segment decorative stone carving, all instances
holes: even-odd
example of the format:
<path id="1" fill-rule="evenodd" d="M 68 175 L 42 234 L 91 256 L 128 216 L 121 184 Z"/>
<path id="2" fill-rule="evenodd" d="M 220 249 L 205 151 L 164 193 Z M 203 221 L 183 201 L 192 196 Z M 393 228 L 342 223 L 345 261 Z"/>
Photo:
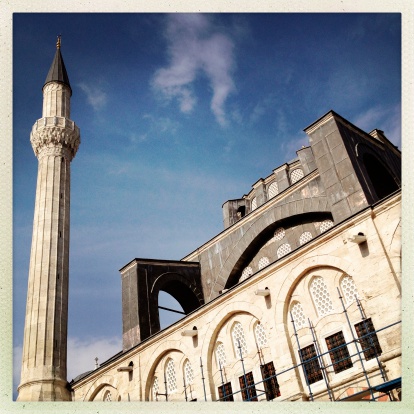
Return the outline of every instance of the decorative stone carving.
<path id="1" fill-rule="evenodd" d="M 64 156 L 70 160 L 74 157 L 80 144 L 80 134 L 79 129 L 72 121 L 68 120 L 69 126 L 64 118 L 56 117 L 50 117 L 37 121 L 33 127 L 30 139 L 36 157 L 40 158 L 46 155 L 60 155 Z M 58 126 L 62 124 L 67 126 Z"/>

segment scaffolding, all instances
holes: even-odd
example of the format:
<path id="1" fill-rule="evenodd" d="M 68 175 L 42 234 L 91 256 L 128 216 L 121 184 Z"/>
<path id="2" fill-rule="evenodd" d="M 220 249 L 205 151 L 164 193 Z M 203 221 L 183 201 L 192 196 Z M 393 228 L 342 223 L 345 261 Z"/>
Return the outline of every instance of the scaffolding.
<path id="1" fill-rule="evenodd" d="M 340 345 L 329 348 L 327 352 L 322 352 L 312 323 L 308 318 L 308 325 L 312 337 L 313 353 L 310 357 L 303 354 L 292 312 L 290 316 L 297 347 L 299 362 L 282 371 L 277 372 L 273 366 L 269 368 L 264 362 L 263 356 L 260 347 L 257 345 L 262 380 L 254 382 L 251 373 L 246 373 L 242 349 L 239 339 L 237 339 L 237 346 L 239 353 L 239 360 L 243 374 L 239 379 L 240 383 L 240 390 L 232 391 L 230 382 L 225 383 L 222 362 L 218 360 L 221 383 L 218 387 L 219 397 L 212 401 L 234 401 L 234 397 L 240 393 L 243 401 L 258 401 L 260 396 L 266 396 L 266 401 L 271 401 L 281 395 L 278 379 L 283 375 L 293 370 L 300 369 L 303 373 L 308 393 L 307 399 L 311 401 L 315 401 L 311 380 L 317 369 L 318 375 L 318 381 L 323 379 L 325 386 L 324 390 L 318 387 L 318 394 L 326 393 L 330 401 L 334 402 L 349 401 L 377 401 L 383 397 L 387 397 L 389 401 L 397 400 L 391 391 L 401 389 L 401 377 L 388 380 L 379 357 L 382 352 L 377 337 L 377 333 L 383 331 L 401 323 L 401 320 L 375 330 L 370 319 L 366 315 L 359 298 L 355 295 L 355 300 L 361 316 L 361 321 L 358 325 L 359 330 L 355 336 L 342 296 L 338 288 L 338 294 L 347 323 L 352 336 L 351 340 L 347 342 L 343 340 Z M 328 374 L 331 369 L 335 374 L 339 370 L 343 371 L 352 366 L 354 357 L 357 357 L 366 386 L 363 390 L 341 398 L 335 398 Z M 372 386 L 365 363 L 369 359 L 375 359 L 382 382 Z M 202 358 L 200 358 L 201 379 L 203 384 L 204 401 L 207 401 L 207 397 Z M 157 398 L 161 394 L 168 402 L 167 382 L 164 374 L 165 393 L 156 393 Z M 183 383 L 185 400 L 188 401 L 187 391 L 188 385 L 183 376 Z M 324 355 L 330 355 L 331 364 L 326 364 Z M 349 353 L 348 346 L 352 346 L 354 350 Z"/>

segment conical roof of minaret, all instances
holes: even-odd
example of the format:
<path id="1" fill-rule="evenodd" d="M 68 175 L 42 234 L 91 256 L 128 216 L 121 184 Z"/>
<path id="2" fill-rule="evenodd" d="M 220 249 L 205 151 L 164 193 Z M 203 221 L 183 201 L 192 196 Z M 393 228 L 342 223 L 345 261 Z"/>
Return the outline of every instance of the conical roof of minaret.
<path id="1" fill-rule="evenodd" d="M 54 59 L 50 68 L 46 79 L 43 88 L 50 82 L 55 82 L 62 83 L 68 86 L 72 92 L 70 84 L 69 79 L 64 63 L 60 49 L 60 37 L 58 37 L 56 53 L 55 54 Z"/>

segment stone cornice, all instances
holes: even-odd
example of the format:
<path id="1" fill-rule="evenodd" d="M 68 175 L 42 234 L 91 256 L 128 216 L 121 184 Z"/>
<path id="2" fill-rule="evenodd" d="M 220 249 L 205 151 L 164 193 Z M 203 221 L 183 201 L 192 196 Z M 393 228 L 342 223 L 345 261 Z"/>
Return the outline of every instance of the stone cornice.
<path id="1" fill-rule="evenodd" d="M 44 156 L 51 155 L 63 156 L 70 161 L 72 160 L 76 153 L 80 144 L 80 133 L 79 129 L 74 122 L 68 119 L 60 117 L 46 117 L 39 120 L 34 124 L 30 137 L 32 147 L 37 158 L 40 159 Z"/>

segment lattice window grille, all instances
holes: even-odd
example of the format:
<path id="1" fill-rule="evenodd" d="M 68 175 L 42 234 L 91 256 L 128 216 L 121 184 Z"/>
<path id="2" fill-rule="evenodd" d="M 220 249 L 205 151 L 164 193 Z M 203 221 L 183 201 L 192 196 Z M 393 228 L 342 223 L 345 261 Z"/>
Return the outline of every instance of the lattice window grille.
<path id="1" fill-rule="evenodd" d="M 320 232 L 322 233 L 333 227 L 333 221 L 328 219 L 323 221 L 322 221 L 319 228 L 320 228 Z"/>
<path id="2" fill-rule="evenodd" d="M 240 282 L 246 279 L 253 274 L 253 269 L 250 267 L 246 267 L 242 272 L 242 274 L 239 280 L 239 282 Z"/>
<path id="3" fill-rule="evenodd" d="M 256 341 L 259 347 L 262 348 L 267 345 L 267 339 L 265 330 L 262 324 L 261 323 L 257 323 L 255 327 L 255 333 Z"/>
<path id="4" fill-rule="evenodd" d="M 194 373 L 191 364 L 189 360 L 187 360 L 184 365 L 184 369 L 186 385 L 191 384 L 193 383 L 194 377 Z"/>
<path id="5" fill-rule="evenodd" d="M 268 258 L 267 257 L 263 257 L 259 260 L 258 265 L 259 270 L 260 270 L 267 266 L 270 262 Z"/>
<path id="6" fill-rule="evenodd" d="M 226 365 L 226 358 L 225 349 L 223 343 L 219 342 L 218 342 L 216 346 L 216 355 L 217 365 L 222 367 Z"/>
<path id="7" fill-rule="evenodd" d="M 347 304 L 350 304 L 354 302 L 356 297 L 359 298 L 358 292 L 355 284 L 353 278 L 349 276 L 346 276 L 342 278 L 341 283 L 341 288 Z"/>
<path id="8" fill-rule="evenodd" d="M 251 209 L 252 211 L 256 209 L 257 207 L 257 199 L 258 198 L 254 197 L 251 202 Z"/>
<path id="9" fill-rule="evenodd" d="M 153 393 L 153 400 L 157 400 L 157 394 L 159 390 L 159 388 L 158 377 L 155 377 L 153 383 L 152 391 Z"/>
<path id="10" fill-rule="evenodd" d="M 272 182 L 269 187 L 268 190 L 268 198 L 270 199 L 274 197 L 279 193 L 278 186 L 277 182 Z"/>
<path id="11" fill-rule="evenodd" d="M 284 243 L 278 248 L 277 253 L 277 257 L 280 258 L 284 256 L 290 252 L 291 252 L 291 248 L 290 244 L 286 243 Z"/>
<path id="12" fill-rule="evenodd" d="M 302 245 L 311 240 L 312 239 L 312 235 L 309 231 L 302 233 L 299 239 L 300 245 Z"/>
<path id="13" fill-rule="evenodd" d="M 292 171 L 290 175 L 291 180 L 291 184 L 293 184 L 298 181 L 305 176 L 302 169 L 298 168 L 293 170 Z"/>
<path id="14" fill-rule="evenodd" d="M 176 374 L 174 361 L 170 358 L 167 363 L 166 370 L 166 376 L 168 392 L 171 393 L 175 391 L 176 391 L 177 387 L 176 378 Z"/>
<path id="15" fill-rule="evenodd" d="M 111 402 L 112 400 L 112 396 L 110 391 L 107 391 L 105 395 L 104 400 L 106 402 Z"/>
<path id="16" fill-rule="evenodd" d="M 240 357 L 240 351 L 239 346 L 241 347 L 241 351 L 243 356 L 247 356 L 247 345 L 245 337 L 243 328 L 240 322 L 238 322 L 234 324 L 232 331 L 232 335 L 233 339 L 234 349 L 236 357 Z"/>
<path id="17" fill-rule="evenodd" d="M 334 308 L 326 285 L 322 278 L 323 277 L 315 277 L 312 281 L 310 287 L 311 294 L 316 308 L 319 316 L 323 316 L 328 314 L 332 312 Z"/>
<path id="18" fill-rule="evenodd" d="M 274 239 L 278 241 L 282 240 L 285 236 L 285 229 L 282 227 L 281 227 L 277 229 L 276 230 L 274 233 Z"/>
<path id="19" fill-rule="evenodd" d="M 291 308 L 291 311 L 292 315 L 295 325 L 296 329 L 299 329 L 305 326 L 306 326 L 306 319 L 303 308 L 300 302 L 294 302 L 294 303 Z"/>

